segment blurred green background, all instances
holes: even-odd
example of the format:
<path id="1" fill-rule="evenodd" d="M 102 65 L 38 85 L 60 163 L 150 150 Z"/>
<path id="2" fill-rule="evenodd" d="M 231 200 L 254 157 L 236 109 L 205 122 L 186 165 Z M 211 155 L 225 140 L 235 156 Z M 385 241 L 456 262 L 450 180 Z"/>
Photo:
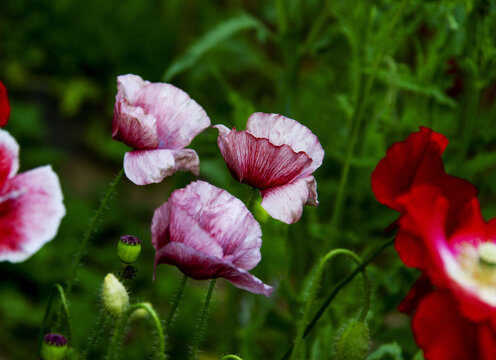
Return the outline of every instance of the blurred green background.
<path id="1" fill-rule="evenodd" d="M 451 140 L 444 157 L 448 173 L 470 179 L 477 186 L 486 218 L 496 216 L 496 5 L 496 0 L 425 1 L 387 0 L 366 1 L 338 0 L 213 1 L 173 0 L 8 0 L 0 2 L 0 78 L 9 90 L 12 113 L 7 129 L 21 145 L 21 171 L 51 163 L 61 180 L 67 212 L 56 238 L 23 264 L 0 263 L 0 359 L 34 359 L 37 336 L 52 284 L 69 279 L 70 265 L 89 219 L 121 165 L 126 146 L 111 140 L 111 126 L 117 74 L 135 73 L 150 81 L 168 81 L 188 92 L 208 113 L 213 123 L 243 129 L 249 115 L 256 111 L 280 113 L 302 122 L 318 136 L 327 154 L 316 175 L 320 205 L 316 208 L 306 207 L 301 221 L 289 227 L 268 217 L 260 207 L 255 214 L 263 229 L 262 262 L 251 272 L 276 288 L 270 299 L 240 290 L 223 280 L 218 281 L 201 359 L 218 359 L 222 354 L 235 353 L 246 359 L 279 359 L 291 344 L 308 287 L 304 284 L 318 260 L 332 248 L 343 247 L 365 254 L 392 236 L 383 231 L 398 215 L 377 203 L 370 189 L 370 174 L 389 146 L 424 125 L 444 134 Z M 195 179 L 190 173 L 178 173 L 161 183 L 138 188 L 124 177 L 91 242 L 70 301 L 74 330 L 74 346 L 82 349 L 98 314 L 100 286 L 106 273 L 118 271 L 119 263 L 114 251 L 120 234 L 138 235 L 144 241 L 137 278 L 126 284 L 134 301 L 150 301 L 164 319 L 182 275 L 175 267 L 159 266 L 156 281 L 152 282 L 154 256 L 149 229 L 153 210 L 168 199 L 169 193 Z M 395 310 L 419 273 L 402 265 L 393 249 L 386 250 L 369 268 L 374 287 L 372 309 L 368 316 L 371 332 L 371 352 L 385 344 L 392 344 L 383 355 L 376 353 L 375 359 L 411 359 L 418 351 L 410 331 L 410 319 Z M 343 290 L 305 342 L 307 359 L 332 359 L 332 344 L 339 328 L 360 310 L 362 283 L 358 278 Z M 201 177 L 246 201 L 251 190 L 230 177 L 216 143 L 217 130 L 208 129 L 191 143 L 201 158 Z M 168 342 L 170 359 L 185 359 L 208 282 L 190 281 Z M 133 323 L 125 337 L 121 359 L 149 359 L 154 345 L 151 326 L 144 320 Z M 319 298 L 324 299 L 334 284 L 352 269 L 346 260 L 336 260 L 325 276 Z M 338 188 L 355 128 L 356 141 L 339 217 L 335 212 Z M 106 327 L 92 358 L 103 358 L 112 330 Z"/>

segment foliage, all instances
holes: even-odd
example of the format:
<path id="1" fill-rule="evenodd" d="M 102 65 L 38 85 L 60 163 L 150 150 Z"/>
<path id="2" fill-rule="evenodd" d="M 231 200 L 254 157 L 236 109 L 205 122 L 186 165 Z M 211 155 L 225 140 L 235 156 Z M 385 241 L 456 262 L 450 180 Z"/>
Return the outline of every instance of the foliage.
<path id="1" fill-rule="evenodd" d="M 389 146 L 420 126 L 430 127 L 450 138 L 446 159 L 448 173 L 466 178 L 477 185 L 486 219 L 496 216 L 495 152 L 496 136 L 496 0 L 387 0 L 355 1 L 299 0 L 272 1 L 88 0 L 9 0 L 0 2 L 0 77 L 9 90 L 13 112 L 6 128 L 21 143 L 21 171 L 51 163 L 61 178 L 67 212 L 56 239 L 27 261 L 20 264 L 0 263 L 0 358 L 17 359 L 34 358 L 37 336 L 53 284 L 69 280 L 72 260 L 88 222 L 110 182 L 120 169 L 126 146 L 110 139 L 116 75 L 133 72 L 152 82 L 167 79 L 190 94 L 208 113 L 213 122 L 243 128 L 248 115 L 255 111 L 280 113 L 302 122 L 317 135 L 326 152 L 323 166 L 316 173 L 320 206 L 305 208 L 301 221 L 289 227 L 268 217 L 259 206 L 255 213 L 263 229 L 262 261 L 253 273 L 276 288 L 270 299 L 239 290 L 221 279 L 217 282 L 200 359 L 218 359 L 227 354 L 237 354 L 244 360 L 282 358 L 295 336 L 316 264 L 329 251 L 340 246 L 364 256 L 391 237 L 383 231 L 397 215 L 376 202 L 370 188 L 370 174 Z M 160 265 L 152 282 L 154 253 L 150 241 L 150 224 L 153 210 L 167 200 L 171 191 L 195 179 L 190 173 L 178 173 L 162 183 L 139 188 L 123 178 L 98 225 L 70 298 L 74 345 L 83 349 L 98 317 L 99 287 L 105 275 L 120 269 L 115 250 L 120 235 L 131 234 L 142 238 L 142 252 L 136 264 L 140 273 L 127 284 L 133 302 L 150 301 L 161 319 L 165 319 L 182 275 L 176 268 Z M 393 249 L 386 250 L 367 267 L 373 284 L 373 296 L 368 317 L 371 341 L 370 359 L 412 359 L 418 351 L 410 331 L 410 320 L 395 309 L 419 274 L 403 265 Z M 362 282 L 353 281 L 343 289 L 301 346 L 310 359 L 330 359 L 336 333 L 361 307 Z M 209 283 L 189 281 L 166 342 L 170 359 L 186 359 L 200 308 Z M 246 202 L 251 196 L 250 190 L 230 177 L 216 144 L 217 130 L 208 129 L 191 143 L 201 158 L 201 178 L 223 188 Z M 146 321 L 132 323 L 124 337 L 122 359 L 150 358 L 156 342 Z M 330 225 L 359 102 L 363 109 L 344 192 L 340 221 Z M 338 281 L 353 269 L 349 262 L 337 260 L 324 274 L 314 307 L 315 312 Z M 107 350 L 110 325 L 108 321 L 94 347 L 95 358 L 102 358 Z"/>

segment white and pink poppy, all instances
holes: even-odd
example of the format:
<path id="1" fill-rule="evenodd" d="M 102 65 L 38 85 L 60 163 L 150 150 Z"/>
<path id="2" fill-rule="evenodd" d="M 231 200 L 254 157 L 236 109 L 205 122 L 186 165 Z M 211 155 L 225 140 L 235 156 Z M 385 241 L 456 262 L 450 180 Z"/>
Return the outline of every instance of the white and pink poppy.
<path id="1" fill-rule="evenodd" d="M 254 113 L 248 120 L 245 131 L 231 130 L 222 125 L 214 126 L 219 130 L 218 143 L 220 150 L 229 170 L 235 179 L 258 189 L 263 199 L 261 205 L 272 217 L 289 224 L 296 222 L 300 219 L 304 205 L 318 206 L 316 180 L 312 174 L 322 163 L 324 151 L 316 136 L 306 127 L 294 120 L 277 114 Z"/>
<path id="2" fill-rule="evenodd" d="M 135 150 L 126 153 L 124 159 L 124 168 L 126 176 L 137 185 L 143 185 L 160 182 L 166 177 L 180 170 L 189 171 L 198 176 L 199 172 L 199 159 L 197 153 L 190 149 L 184 149 L 193 139 L 197 135 L 210 125 L 210 120 L 203 108 L 190 98 L 188 94 L 172 85 L 164 83 L 150 83 L 135 75 L 129 74 L 117 77 L 118 91 L 114 110 L 112 139 L 123 142 Z"/>
<path id="3" fill-rule="evenodd" d="M 177 266 L 183 273 L 195 279 L 209 279 L 222 277 L 233 283 L 236 287 L 267 296 L 271 294 L 272 288 L 248 272 L 256 266 L 261 259 L 260 247 L 262 242 L 261 238 L 262 232 L 259 224 L 241 201 L 224 190 L 202 181 L 196 181 L 184 188 L 174 191 L 168 201 L 155 210 L 151 227 L 152 237 L 152 243 L 156 251 L 155 264 L 169 264 Z"/>
<path id="4" fill-rule="evenodd" d="M 57 175 L 53 171 L 50 166 L 43 166 L 17 175 L 19 164 L 19 147 L 14 138 L 6 131 L 0 129 L 0 257 L 0 261 L 20 262 L 25 260 L 36 252 L 46 243 L 55 237 L 61 220 L 65 213 L 61 189 Z"/>

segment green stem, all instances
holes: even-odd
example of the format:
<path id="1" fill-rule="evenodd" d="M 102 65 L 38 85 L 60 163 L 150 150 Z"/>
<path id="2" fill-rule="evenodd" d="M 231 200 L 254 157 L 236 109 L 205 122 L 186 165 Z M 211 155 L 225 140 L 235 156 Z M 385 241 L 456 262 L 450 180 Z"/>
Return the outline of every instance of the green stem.
<path id="1" fill-rule="evenodd" d="M 303 336 L 303 340 L 313 328 L 326 310 L 343 287 L 353 280 L 356 275 L 361 272 L 384 250 L 394 243 L 394 238 L 385 243 L 375 250 L 363 261 L 348 275 L 339 282 L 334 288 L 306 327 Z M 293 350 L 292 345 L 281 359 L 281 360 L 285 360 L 289 359 Z"/>
<path id="2" fill-rule="evenodd" d="M 71 343 L 72 337 L 72 325 L 68 303 L 64 291 L 63 287 L 59 284 L 55 284 L 52 288 L 49 297 L 48 303 L 40 329 L 40 332 L 38 338 L 36 355 L 35 359 L 39 358 L 41 347 L 45 333 L 47 330 L 47 325 L 49 321 L 53 300 L 55 294 L 58 293 L 60 299 L 63 312 L 66 318 L 67 332 L 67 336 L 69 343 Z"/>
<path id="3" fill-rule="evenodd" d="M 235 355 L 225 355 L 225 356 L 220 359 L 223 360 L 230 360 L 228 359 L 237 360 L 241 360 L 243 359 Z"/>
<path id="4" fill-rule="evenodd" d="M 204 305 L 202 309 L 196 335 L 193 340 L 193 343 L 191 347 L 190 360 L 195 360 L 198 349 L 200 344 L 203 339 L 207 321 L 209 308 L 210 303 L 214 288 L 215 287 L 216 279 L 212 279 L 205 299 Z"/>
<path id="5" fill-rule="evenodd" d="M 165 323 L 165 328 L 167 333 L 169 332 L 171 324 L 173 320 L 178 306 L 185 288 L 186 282 L 187 284 L 188 277 L 187 275 L 183 275 L 181 282 L 172 302 L 171 308 L 168 316 Z"/>
<path id="6" fill-rule="evenodd" d="M 132 313 L 136 310 L 143 309 L 148 312 L 153 321 L 157 333 L 158 343 L 158 350 L 155 354 L 157 359 L 165 360 L 165 338 L 161 322 L 155 310 L 148 303 L 139 303 L 130 306 L 121 316 L 117 321 L 111 343 L 107 355 L 106 360 L 113 360 L 117 358 L 118 352 L 126 326 Z"/>
<path id="7" fill-rule="evenodd" d="M 303 336 L 306 324 L 308 323 L 308 318 L 318 292 L 323 272 L 325 267 L 330 260 L 336 256 L 340 255 L 344 255 L 351 258 L 357 265 L 360 265 L 361 261 L 360 257 L 351 251 L 346 249 L 336 249 L 331 251 L 325 256 L 321 260 L 314 278 L 305 306 L 302 319 L 299 323 L 292 353 L 290 359 L 295 360 L 301 357 L 299 352 L 301 344 L 303 340 Z M 366 271 L 364 268 L 362 271 L 365 293 L 364 300 L 364 305 L 361 311 L 360 318 L 362 321 L 368 312 L 370 303 L 371 288 L 369 279 Z"/>
<path id="8" fill-rule="evenodd" d="M 277 12 L 278 29 L 280 34 L 284 34 L 286 32 L 287 28 L 287 19 L 285 10 L 284 5 L 284 0 L 275 0 Z"/>
<path id="9" fill-rule="evenodd" d="M 360 82 L 358 97 L 352 118 L 351 125 L 352 129 L 350 139 L 346 150 L 345 161 L 342 170 L 336 198 L 330 224 L 331 231 L 330 242 L 334 237 L 341 218 L 342 208 L 346 193 L 346 187 L 348 180 L 348 176 L 351 163 L 353 156 L 358 134 L 362 123 L 364 107 L 374 81 L 383 58 L 388 41 L 387 40 L 390 36 L 408 1 L 403 0 L 396 12 L 389 23 L 389 28 L 384 33 L 379 42 L 379 50 L 371 67 L 370 74 L 364 79 L 365 75 L 362 75 L 362 79 Z M 366 40 L 362 43 L 366 44 Z"/>
<path id="10" fill-rule="evenodd" d="M 95 345 L 100 334 L 105 327 L 107 321 L 109 317 L 106 315 L 103 306 L 102 306 L 99 311 L 98 317 L 94 327 L 90 334 L 87 345 L 83 352 L 81 356 L 82 360 L 87 359 L 94 345 Z"/>
<path id="11" fill-rule="evenodd" d="M 71 291 L 74 284 L 78 269 L 81 262 L 87 246 L 88 242 L 95 230 L 96 225 L 99 219 L 103 213 L 106 207 L 107 203 L 114 194 L 116 189 L 116 187 L 123 175 L 125 169 L 121 169 L 110 186 L 101 203 L 99 207 L 91 219 L 87 228 L 84 234 L 81 242 L 77 252 L 72 263 L 71 272 L 71 276 L 67 283 L 66 288 L 66 292 L 69 297 L 71 292 Z"/>

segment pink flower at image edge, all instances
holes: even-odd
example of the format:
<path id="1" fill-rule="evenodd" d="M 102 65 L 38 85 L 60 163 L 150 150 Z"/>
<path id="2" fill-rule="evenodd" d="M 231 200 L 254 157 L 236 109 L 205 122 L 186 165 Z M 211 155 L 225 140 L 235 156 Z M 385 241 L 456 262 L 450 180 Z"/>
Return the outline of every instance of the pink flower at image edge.
<path id="1" fill-rule="evenodd" d="M 261 238 L 262 232 L 259 224 L 241 201 L 224 190 L 202 181 L 196 181 L 184 188 L 174 191 L 167 202 L 155 210 L 151 227 L 152 237 L 152 243 L 156 251 L 155 264 L 168 264 L 177 266 L 183 273 L 195 279 L 209 279 L 222 277 L 233 283 L 236 287 L 267 296 L 271 294 L 272 288 L 248 272 L 256 266 L 261 259 L 260 247 L 262 242 Z"/>
<path id="2" fill-rule="evenodd" d="M 199 159 L 197 153 L 191 149 L 184 149 L 195 137 L 210 125 L 210 120 L 203 108 L 190 98 L 188 94 L 172 85 L 164 83 L 151 83 L 136 75 L 129 74 L 117 77 L 118 91 L 114 110 L 112 139 L 121 141 L 134 149 L 124 155 L 124 168 L 126 176 L 137 185 L 143 185 L 160 182 L 166 177 L 180 170 L 189 171 L 196 175 L 199 175 Z"/>
<path id="3" fill-rule="evenodd" d="M 61 220 L 65 213 L 65 208 L 63 204 L 63 198 L 58 177 L 48 165 L 18 174 L 19 162 L 19 147 L 14 138 L 6 131 L 0 129 L 0 235 L 0 261 L 20 262 L 25 260 L 36 252 L 46 243 L 55 237 Z"/>
<path id="4" fill-rule="evenodd" d="M 235 179 L 258 189 L 263 199 L 261 205 L 272 217 L 289 224 L 296 222 L 300 219 L 304 205 L 318 206 L 316 189 L 317 185 L 313 173 L 322 163 L 324 151 L 317 137 L 306 127 L 294 120 L 277 114 L 253 113 L 248 120 L 245 131 L 230 130 L 222 124 L 214 126 L 219 130 L 218 143 L 222 155 L 230 172 Z"/>

